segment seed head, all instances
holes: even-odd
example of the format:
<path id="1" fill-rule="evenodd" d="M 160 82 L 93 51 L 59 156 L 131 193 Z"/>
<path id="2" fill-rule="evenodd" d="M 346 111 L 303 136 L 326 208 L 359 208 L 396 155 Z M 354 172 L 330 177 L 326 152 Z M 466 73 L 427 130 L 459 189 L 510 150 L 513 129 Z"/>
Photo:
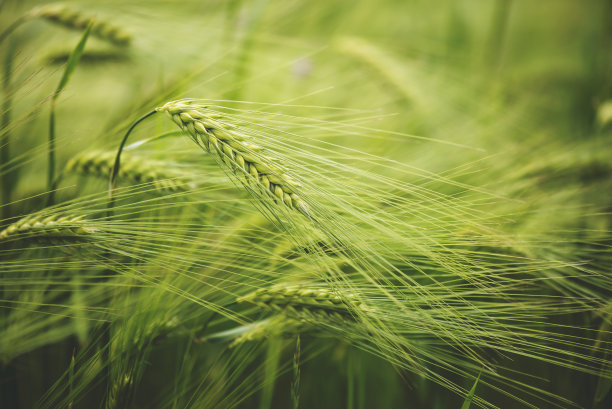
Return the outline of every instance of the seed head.
<path id="1" fill-rule="evenodd" d="M 178 126 L 190 135 L 193 140 L 208 152 L 216 155 L 220 161 L 231 169 L 245 185 L 251 187 L 250 191 L 258 192 L 262 191 L 266 192 L 278 203 L 309 216 L 308 207 L 298 194 L 301 185 L 288 175 L 286 170 L 279 163 L 279 159 L 273 157 L 262 147 L 253 142 L 251 137 L 225 121 L 221 115 L 185 101 L 172 101 L 156 109 L 160 111 L 167 112 Z"/>

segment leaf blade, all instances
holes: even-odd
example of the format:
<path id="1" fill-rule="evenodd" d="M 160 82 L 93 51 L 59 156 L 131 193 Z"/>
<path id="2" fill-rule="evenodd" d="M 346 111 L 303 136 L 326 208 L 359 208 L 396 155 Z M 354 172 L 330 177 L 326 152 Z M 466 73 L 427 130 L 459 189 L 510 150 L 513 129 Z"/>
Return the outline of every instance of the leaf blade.
<path id="1" fill-rule="evenodd" d="M 461 409 L 469 409 L 473 398 L 475 393 L 475 391 L 481 375 L 479 374 L 477 378 L 465 399 L 461 407 Z"/>
<path id="2" fill-rule="evenodd" d="M 61 79 L 56 90 L 54 100 L 59 94 L 66 86 L 77 66 L 84 51 L 85 47 L 87 41 L 93 26 L 94 20 L 92 19 L 88 24 L 81 38 L 74 49 L 71 53 L 66 64 L 66 67 L 64 71 Z"/>

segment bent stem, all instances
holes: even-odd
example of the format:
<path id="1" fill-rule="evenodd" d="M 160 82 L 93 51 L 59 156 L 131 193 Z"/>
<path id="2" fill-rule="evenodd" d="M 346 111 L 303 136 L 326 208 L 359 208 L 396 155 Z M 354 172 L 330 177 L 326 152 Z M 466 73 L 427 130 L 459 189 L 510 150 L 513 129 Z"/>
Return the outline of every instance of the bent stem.
<path id="1" fill-rule="evenodd" d="M 118 149 L 113 166 L 110 177 L 109 188 L 109 195 L 112 203 L 113 192 L 116 186 L 118 178 L 120 168 L 120 164 L 121 154 L 124 148 L 129 136 L 135 127 L 146 119 L 158 112 L 157 110 L 153 110 L 136 120 L 130 127 L 123 138 Z"/>

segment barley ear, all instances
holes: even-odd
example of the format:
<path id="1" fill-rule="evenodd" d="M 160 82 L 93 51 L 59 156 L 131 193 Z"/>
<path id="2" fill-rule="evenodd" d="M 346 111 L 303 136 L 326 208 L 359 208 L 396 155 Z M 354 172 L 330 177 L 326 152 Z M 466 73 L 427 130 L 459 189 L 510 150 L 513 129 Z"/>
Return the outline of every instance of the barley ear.
<path id="1" fill-rule="evenodd" d="M 204 108 L 193 105 L 186 101 L 172 101 L 156 109 L 167 113 L 180 128 L 189 134 L 194 142 L 210 153 L 216 156 L 219 161 L 235 174 L 243 185 L 251 192 L 257 196 L 263 192 L 281 206 L 295 210 L 310 218 L 309 208 L 299 195 L 301 185 L 288 175 L 287 171 L 279 161 L 271 156 L 260 146 L 252 142 L 252 138 L 235 127 L 221 120 L 218 115 L 208 111 Z"/>
<path id="2" fill-rule="evenodd" d="M 285 314 L 293 318 L 309 321 L 319 319 L 326 319 L 330 318 L 344 320 L 350 320 L 354 318 L 353 314 L 358 311 L 367 312 L 372 312 L 373 310 L 363 305 L 353 293 L 345 293 L 341 296 L 336 292 L 323 288 L 310 288 L 299 285 L 277 285 L 259 289 L 238 299 L 237 302 L 248 302 L 273 311 Z"/>
<path id="3" fill-rule="evenodd" d="M 69 239 L 84 239 L 99 231 L 88 224 L 82 216 L 77 216 L 57 214 L 53 214 L 49 215 L 45 214 L 36 213 L 24 217 L 10 225 L 0 232 L 0 242 L 21 239 L 32 239 L 36 240 L 41 239 L 62 241 Z"/>
<path id="4" fill-rule="evenodd" d="M 81 11 L 62 4 L 52 4 L 43 6 L 33 9 L 27 14 L 27 18 L 41 18 L 46 20 L 63 26 L 70 29 L 79 30 L 83 30 L 87 25 L 93 16 Z M 126 46 L 130 44 L 132 39 L 130 34 L 120 27 L 105 20 L 97 19 L 92 28 L 92 34 L 98 38 L 119 46 Z"/>
<path id="5" fill-rule="evenodd" d="M 165 166 L 164 162 L 159 162 L 137 157 L 128 156 L 124 156 L 122 167 L 120 170 L 119 175 L 123 178 L 138 184 L 148 184 L 154 187 L 157 191 L 164 192 L 173 192 L 184 191 L 191 187 L 195 187 L 185 172 L 181 172 Z M 78 155 L 69 160 L 64 169 L 64 174 L 75 173 L 88 176 L 107 177 L 112 169 L 115 162 L 115 152 L 103 151 L 89 151 Z"/>

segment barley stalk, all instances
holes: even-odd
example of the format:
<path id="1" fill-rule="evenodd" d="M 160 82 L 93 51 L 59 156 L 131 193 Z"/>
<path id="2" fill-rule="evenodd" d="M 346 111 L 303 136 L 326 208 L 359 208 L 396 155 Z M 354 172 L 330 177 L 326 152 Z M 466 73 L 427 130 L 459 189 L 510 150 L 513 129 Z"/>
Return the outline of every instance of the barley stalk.
<path id="1" fill-rule="evenodd" d="M 90 20 L 87 24 L 86 28 L 80 40 L 70 55 L 62 76 L 55 92 L 51 97 L 50 108 L 49 133 L 47 187 L 49 191 L 48 200 L 49 205 L 53 204 L 55 191 L 55 108 L 59 96 L 68 83 L 78 64 L 90 34 L 93 27 L 93 20 Z"/>
<path id="2" fill-rule="evenodd" d="M 52 4 L 39 7 L 34 9 L 28 13 L 28 18 L 42 18 L 68 28 L 83 31 L 93 16 L 85 13 L 65 5 L 57 4 Z M 104 40 L 120 46 L 126 46 L 130 44 L 131 40 L 131 35 L 121 28 L 107 21 L 96 19 L 92 29 L 92 35 Z"/>
<path id="3" fill-rule="evenodd" d="M 293 406 L 293 409 L 299 409 L 300 387 L 300 355 L 301 353 L 300 338 L 298 334 L 296 345 L 296 349 L 294 354 L 293 367 L 293 379 L 291 385 L 291 398 Z"/>
<path id="4" fill-rule="evenodd" d="M 2 91 L 3 95 L 2 110 L 0 126 L 1 133 L 0 146 L 0 163 L 4 164 L 8 163 L 11 157 L 10 151 L 11 137 L 10 127 L 12 114 L 13 97 L 11 87 L 15 49 L 15 43 L 10 41 L 3 63 L 3 68 Z M 3 205 L 1 211 L 2 218 L 7 218 L 10 214 L 10 207 L 12 191 L 14 181 L 12 172 L 0 172 L 0 189 Z"/>
<path id="5" fill-rule="evenodd" d="M 210 153 L 217 155 L 221 162 L 227 166 L 235 173 L 241 176 L 240 180 L 247 186 L 253 186 L 258 191 L 266 191 L 276 201 L 309 217 L 309 212 L 307 206 L 297 193 L 301 186 L 289 176 L 284 168 L 260 146 L 253 143 L 250 137 L 231 125 L 223 121 L 219 115 L 185 101 L 171 101 L 156 110 L 167 112 L 178 126 L 189 134 L 196 143 Z"/>
<path id="6" fill-rule="evenodd" d="M 90 227 L 82 216 L 74 216 L 57 214 L 47 215 L 36 213 L 24 217 L 9 226 L 0 232 L 0 242 L 5 241 L 27 238 L 46 239 L 57 239 L 61 240 L 82 238 L 97 232 L 97 229 Z"/>
<path id="7" fill-rule="evenodd" d="M 161 162 L 128 156 L 123 156 L 122 165 L 119 176 L 136 183 L 147 183 L 153 185 L 158 191 L 168 191 L 173 192 L 184 191 L 195 186 L 186 173 L 171 169 L 167 165 Z M 75 173 L 100 177 L 108 177 L 113 167 L 115 159 L 115 152 L 91 151 L 79 155 L 71 159 L 67 164 L 64 171 L 66 173 Z"/>

